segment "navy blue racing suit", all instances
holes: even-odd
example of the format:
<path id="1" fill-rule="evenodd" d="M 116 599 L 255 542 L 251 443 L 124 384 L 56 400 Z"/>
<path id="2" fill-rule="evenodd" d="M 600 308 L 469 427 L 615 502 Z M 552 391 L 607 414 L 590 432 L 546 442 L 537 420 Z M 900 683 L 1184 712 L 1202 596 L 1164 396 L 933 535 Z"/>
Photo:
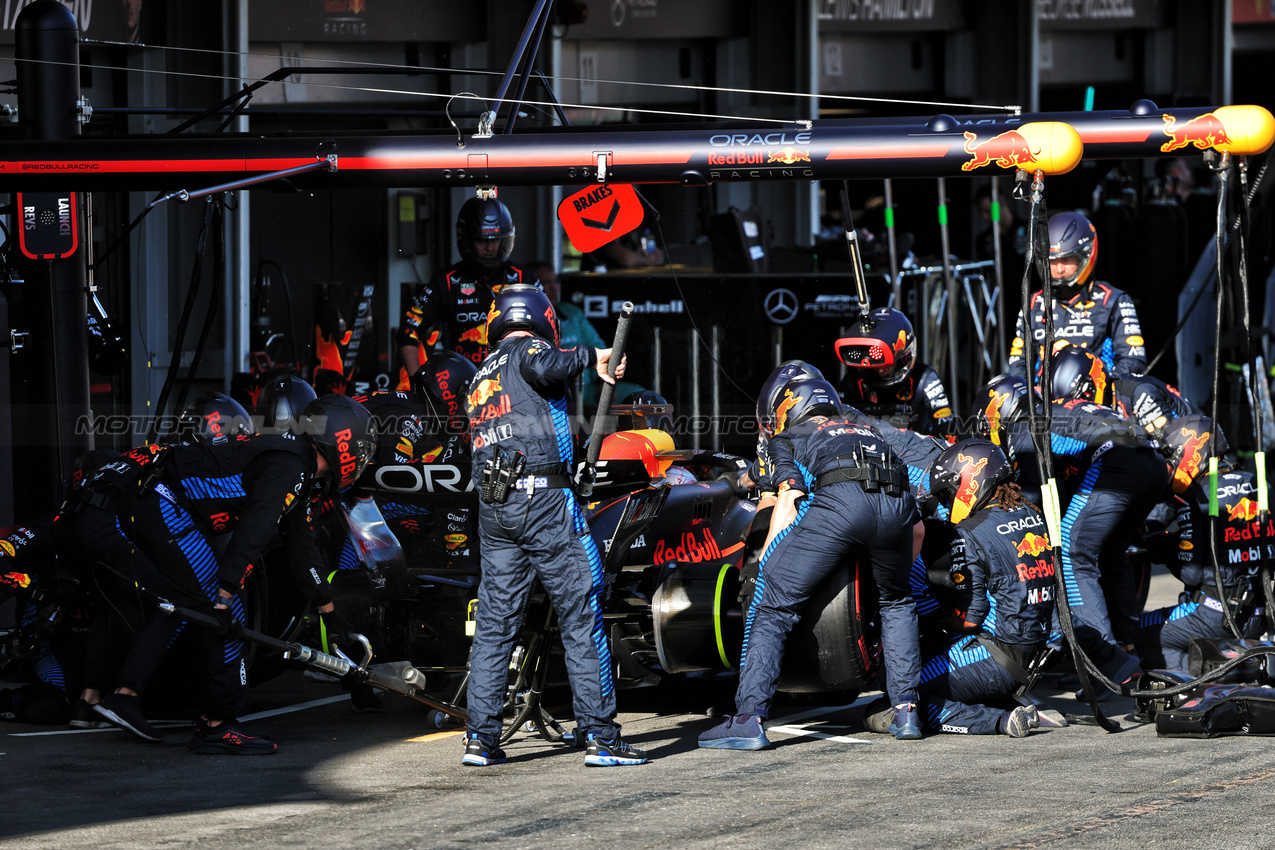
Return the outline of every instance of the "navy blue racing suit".
<path id="1" fill-rule="evenodd" d="M 123 598 L 136 597 L 131 580 L 182 607 L 209 612 L 220 588 L 236 593 L 229 606 L 235 621 L 244 624 L 244 607 L 238 592 L 247 574 L 277 537 L 282 537 L 301 588 L 320 606 L 330 601 L 309 512 L 316 471 L 314 449 L 289 435 L 242 437 L 219 443 L 194 443 L 134 449 L 98 471 L 87 487 L 97 494 L 73 521 L 73 539 L 87 559 L 106 563 L 111 569 L 100 574 L 102 582 L 119 586 Z M 199 629 L 208 686 L 202 696 L 204 716 L 218 721 L 240 716 L 247 704 L 247 678 L 241 641 Z M 116 683 L 141 693 L 163 653 L 181 631 L 184 621 L 152 612 L 124 662 Z M 86 670 L 86 686 L 104 688 L 101 671 Z"/>
<path id="2" fill-rule="evenodd" d="M 1203 411 L 1180 394 L 1177 389 L 1157 378 L 1145 375 L 1133 375 L 1114 381 L 1115 407 L 1142 426 L 1151 437 L 1163 441 L 1167 424 L 1177 418 L 1190 415 L 1203 415 Z"/>
<path id="3" fill-rule="evenodd" d="M 1123 378 L 1132 374 L 1145 372 L 1147 364 L 1144 342 L 1135 306 L 1128 293 L 1096 280 L 1068 299 L 1059 300 L 1056 293 L 1053 314 L 1055 339 L 1086 349 L 1104 361 L 1113 379 Z M 1021 375 L 1026 333 L 1024 312 L 1020 310 L 1006 370 Z M 1037 291 L 1030 298 L 1032 333 L 1038 344 L 1044 340 L 1044 309 L 1042 292 Z M 1032 362 L 1039 363 L 1043 352 L 1039 352 Z"/>
<path id="4" fill-rule="evenodd" d="M 428 360 L 429 351 L 436 346 L 456 352 L 476 363 L 481 363 L 487 355 L 486 318 L 495 293 L 507 285 L 523 283 L 538 284 L 533 275 L 507 263 L 492 269 L 464 260 L 435 277 L 422 295 L 416 297 L 408 307 L 396 339 L 398 348 L 417 346 L 420 364 Z M 396 390 L 410 391 L 410 376 L 403 368 Z"/>
<path id="5" fill-rule="evenodd" d="M 1263 547 L 1269 560 L 1275 555 L 1275 526 L 1267 515 L 1264 523 L 1257 513 L 1257 480 L 1252 472 L 1233 470 L 1218 475 L 1218 514 L 1213 526 L 1223 587 L 1219 593 L 1214 573 L 1210 544 L 1209 485 L 1207 473 L 1196 478 L 1183 495 L 1174 498 L 1178 505 L 1179 561 L 1169 567 L 1186 586 L 1178 605 L 1146 612 L 1139 621 L 1138 648 L 1145 669 L 1161 668 L 1186 670 L 1190 640 L 1194 637 L 1229 637 L 1222 604 L 1228 604 L 1244 637 L 1257 637 L 1263 629 L 1264 608 L 1257 602 L 1261 593 L 1257 580 Z"/>
<path id="6" fill-rule="evenodd" d="M 956 420 L 945 388 L 940 378 L 933 368 L 918 361 L 900 381 L 891 385 L 878 385 L 861 376 L 856 369 L 848 370 L 841 389 L 844 401 L 872 417 L 884 420 L 896 427 L 945 438 L 956 435 Z"/>
<path id="7" fill-rule="evenodd" d="M 915 497 L 928 490 L 929 480 L 929 468 L 938 455 L 946 448 L 947 444 L 934 437 L 894 426 L 890 422 L 872 417 L 853 407 L 843 405 L 842 416 L 852 422 L 871 427 L 879 433 L 907 467 L 907 474 Z M 773 493 L 778 488 L 773 476 L 773 463 L 769 455 L 769 442 L 764 435 L 759 435 L 757 446 L 757 459 L 748 470 L 750 478 L 755 481 L 758 491 Z"/>
<path id="8" fill-rule="evenodd" d="M 912 493 L 904 489 L 892 496 L 883 488 L 870 493 L 861 482 L 847 480 L 815 486 L 820 476 L 841 468 L 866 468 L 880 463 L 874 457 L 901 466 L 901 462 L 876 431 L 846 419 L 816 417 L 792 427 L 769 442 L 779 493 L 791 489 L 809 494 L 798 502 L 796 520 L 777 535 L 761 559 L 757 588 L 747 615 L 740 678 L 736 697 L 737 713 L 767 716 L 778 681 L 784 646 L 809 597 L 849 553 L 868 557 L 879 595 L 887 689 L 892 705 L 916 701 L 920 662 L 916 614 L 907 577 L 913 557 L 913 527 L 920 519 Z"/>
<path id="9" fill-rule="evenodd" d="M 924 661 L 919 690 L 925 702 L 925 718 L 930 730 L 966 734 L 995 734 L 1003 709 L 989 707 L 983 703 L 1012 695 L 1021 683 L 997 660 L 984 642 L 993 643 L 1024 670 L 1048 638 L 1053 607 L 1054 567 L 1042 514 L 1027 504 L 1010 511 L 993 505 L 977 511 L 954 528 L 951 569 L 971 591 L 968 608 L 962 615 L 968 633 L 954 637 L 943 651 Z"/>
<path id="10" fill-rule="evenodd" d="M 1078 399 L 1053 405 L 1050 441 L 1061 486 L 1071 494 L 1061 525 L 1062 570 L 1068 590 L 1068 602 L 1076 619 L 1092 627 L 1109 643 L 1131 644 L 1135 641 L 1138 616 L 1137 591 L 1127 548 L 1143 521 L 1164 495 L 1169 481 L 1168 466 L 1141 429 L 1112 409 Z M 1040 487 L 1026 419 L 1010 426 L 1009 454 L 1018 467 L 1026 493 L 1028 486 Z"/>
<path id="11" fill-rule="evenodd" d="M 481 488 L 482 471 L 496 448 L 524 453 L 526 477 L 503 504 L 479 503 L 479 531 L 482 567 L 467 696 L 469 734 L 499 739 L 509 660 L 534 580 L 538 577 L 554 605 L 565 650 L 578 734 L 610 738 L 618 731 L 611 657 L 601 609 L 605 587 L 602 558 L 591 536 L 584 512 L 572 489 L 550 479 L 570 473 L 575 449 L 568 413 L 568 383 L 597 362 L 595 348 L 561 350 L 540 337 L 506 337 L 488 357 L 472 380 L 467 400 L 474 457 L 474 487 Z"/>

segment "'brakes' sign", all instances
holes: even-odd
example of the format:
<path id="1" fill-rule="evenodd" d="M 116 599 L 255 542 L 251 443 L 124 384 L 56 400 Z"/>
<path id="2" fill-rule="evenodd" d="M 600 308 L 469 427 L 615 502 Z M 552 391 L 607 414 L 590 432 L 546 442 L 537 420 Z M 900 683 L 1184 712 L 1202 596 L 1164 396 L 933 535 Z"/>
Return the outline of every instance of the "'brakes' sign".
<path id="1" fill-rule="evenodd" d="M 558 217 L 573 246 L 583 253 L 588 253 L 637 228 L 644 218 L 642 203 L 633 187 L 628 184 L 604 184 L 584 189 L 564 199 L 558 207 Z"/>

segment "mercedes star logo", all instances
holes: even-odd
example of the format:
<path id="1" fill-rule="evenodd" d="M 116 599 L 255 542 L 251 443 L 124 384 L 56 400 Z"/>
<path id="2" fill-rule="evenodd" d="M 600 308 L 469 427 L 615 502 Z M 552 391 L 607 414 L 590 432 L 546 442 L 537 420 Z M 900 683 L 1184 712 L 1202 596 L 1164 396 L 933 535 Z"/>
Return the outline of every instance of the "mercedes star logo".
<path id="1" fill-rule="evenodd" d="M 799 307 L 798 297 L 791 290 L 785 289 L 777 289 L 771 291 L 766 297 L 764 303 L 764 309 L 767 317 L 776 324 L 786 324 L 792 321 L 797 315 Z"/>

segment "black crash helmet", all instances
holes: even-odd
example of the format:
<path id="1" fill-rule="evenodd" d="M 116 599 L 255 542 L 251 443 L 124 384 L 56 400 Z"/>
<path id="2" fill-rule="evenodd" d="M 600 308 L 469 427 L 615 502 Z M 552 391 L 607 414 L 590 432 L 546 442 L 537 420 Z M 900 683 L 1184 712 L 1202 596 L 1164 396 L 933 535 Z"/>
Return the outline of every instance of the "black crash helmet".
<path id="1" fill-rule="evenodd" d="M 805 378 L 824 380 L 822 373 L 815 367 L 802 360 L 793 359 L 782 363 L 774 369 L 763 383 L 757 399 L 757 422 L 763 434 L 768 437 L 775 434 L 773 412 L 775 403 L 784 387 L 792 381 Z"/>
<path id="2" fill-rule="evenodd" d="M 517 330 L 525 330 L 551 342 L 556 346 L 560 340 L 560 325 L 555 311 L 546 294 L 538 287 L 526 284 L 514 284 L 502 287 L 495 295 L 487 316 L 487 338 L 489 347 L 493 348 L 508 334 Z"/>
<path id="3" fill-rule="evenodd" d="M 987 504 L 1000 484 L 1013 478 L 1013 473 L 1007 458 L 1000 448 L 989 440 L 976 437 L 961 441 L 945 449 L 932 464 L 930 478 L 930 491 L 937 501 L 947 509 L 951 523 L 958 523 Z"/>
<path id="4" fill-rule="evenodd" d="M 513 249 L 515 240 L 515 228 L 510 211 L 503 203 L 495 199 L 471 198 L 463 204 L 456 220 L 456 245 L 462 257 L 485 267 L 495 268 L 508 261 Z M 499 250 L 493 258 L 484 258 L 475 253 L 474 242 L 500 240 Z"/>
<path id="5" fill-rule="evenodd" d="M 1006 428 L 1028 415 L 1028 409 L 1024 401 L 1030 396 L 1026 380 L 1021 376 L 1005 373 L 994 378 L 987 384 L 982 394 L 976 400 L 977 429 L 996 445 L 1003 447 L 1007 444 Z"/>
<path id="6" fill-rule="evenodd" d="M 841 412 L 840 398 L 835 388 L 825 380 L 813 378 L 800 378 L 790 382 L 782 388 L 770 412 L 774 427 L 774 435 L 778 435 L 815 415 L 836 416 Z"/>
<path id="7" fill-rule="evenodd" d="M 461 433 L 469 430 L 465 401 L 470 385 L 477 371 L 477 365 L 455 351 L 433 352 L 427 361 L 411 377 L 411 389 L 417 397 L 429 404 L 437 421 L 447 424 L 448 433 Z"/>
<path id="8" fill-rule="evenodd" d="M 1097 236 L 1096 229 L 1086 216 L 1077 212 L 1063 212 L 1050 217 L 1048 224 L 1049 261 L 1073 257 L 1080 261 L 1076 272 L 1065 277 L 1051 277 L 1052 285 L 1061 289 L 1064 296 L 1069 297 L 1092 281 L 1097 254 Z"/>
<path id="9" fill-rule="evenodd" d="M 1110 405 L 1112 398 L 1112 385 L 1110 377 L 1103 361 L 1084 348 L 1073 346 L 1066 346 L 1052 354 L 1051 370 L 1052 400 L 1059 401 L 1082 399 L 1102 405 Z"/>
<path id="10" fill-rule="evenodd" d="M 294 431 L 302 412 L 317 396 L 313 388 L 297 375 L 283 375 L 273 379 L 266 385 L 258 399 L 255 412 L 260 420 L 258 431 L 263 434 L 279 434 Z"/>
<path id="11" fill-rule="evenodd" d="M 330 394 L 309 402 L 301 416 L 301 434 L 311 442 L 325 459 L 339 490 L 344 490 L 353 485 L 367 468 L 373 458 L 376 448 L 376 431 L 370 412 L 362 405 L 348 397 L 337 394 Z"/>
<path id="12" fill-rule="evenodd" d="M 208 392 L 199 396 L 183 411 L 178 420 L 177 438 L 182 441 L 193 440 L 203 442 L 208 442 L 240 436 L 252 436 L 255 432 L 251 416 L 237 401 L 220 392 Z"/>
<path id="13" fill-rule="evenodd" d="M 1220 427 L 1217 432 L 1216 445 L 1211 435 L 1212 421 L 1209 417 L 1201 415 L 1189 415 L 1172 420 L 1165 428 L 1165 444 L 1169 452 L 1172 474 L 1171 486 L 1175 493 L 1182 494 L 1207 467 L 1210 457 L 1221 458 L 1230 449 Z"/>
<path id="14" fill-rule="evenodd" d="M 838 359 L 852 369 L 863 372 L 870 383 L 880 386 L 894 385 L 905 378 L 916 363 L 916 337 L 911 323 L 901 311 L 890 308 L 879 308 L 851 325 L 849 335 L 836 341 L 835 348 Z"/>

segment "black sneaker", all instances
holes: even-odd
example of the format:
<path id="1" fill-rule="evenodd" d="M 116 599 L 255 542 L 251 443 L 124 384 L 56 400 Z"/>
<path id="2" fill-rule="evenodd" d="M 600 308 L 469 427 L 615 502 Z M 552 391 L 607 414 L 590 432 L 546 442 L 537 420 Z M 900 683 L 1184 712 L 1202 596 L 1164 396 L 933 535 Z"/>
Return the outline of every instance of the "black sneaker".
<path id="1" fill-rule="evenodd" d="M 95 706 L 80 698 L 74 706 L 69 724 L 72 728 L 87 729 L 96 729 L 108 727 L 112 725 L 94 711 Z"/>
<path id="2" fill-rule="evenodd" d="M 158 731 L 149 724 L 140 706 L 140 698 L 135 695 L 114 693 L 107 696 L 93 708 L 96 713 L 111 724 L 121 728 L 148 742 L 162 742 L 162 737 Z"/>
<path id="3" fill-rule="evenodd" d="M 464 740 L 465 749 L 461 764 L 468 766 L 488 766 L 500 764 L 506 762 L 506 754 L 498 745 L 479 735 L 471 736 L 467 733 Z"/>
<path id="4" fill-rule="evenodd" d="M 196 730 L 188 745 L 198 754 L 265 755 L 275 753 L 278 745 L 264 736 L 256 735 L 238 726 L 237 721 L 225 721 L 216 726 L 211 726 L 196 720 Z"/>
<path id="5" fill-rule="evenodd" d="M 585 766 L 614 766 L 637 765 L 646 763 L 648 759 L 644 751 L 637 749 L 624 742 L 618 734 L 612 739 L 602 739 L 591 735 L 588 740 L 585 758 Z"/>
<path id="6" fill-rule="evenodd" d="M 487 767 L 493 765 L 505 765 L 505 751 L 496 743 L 482 735 L 471 735 L 465 732 L 465 754 L 460 759 L 460 763 L 473 767 Z"/>

